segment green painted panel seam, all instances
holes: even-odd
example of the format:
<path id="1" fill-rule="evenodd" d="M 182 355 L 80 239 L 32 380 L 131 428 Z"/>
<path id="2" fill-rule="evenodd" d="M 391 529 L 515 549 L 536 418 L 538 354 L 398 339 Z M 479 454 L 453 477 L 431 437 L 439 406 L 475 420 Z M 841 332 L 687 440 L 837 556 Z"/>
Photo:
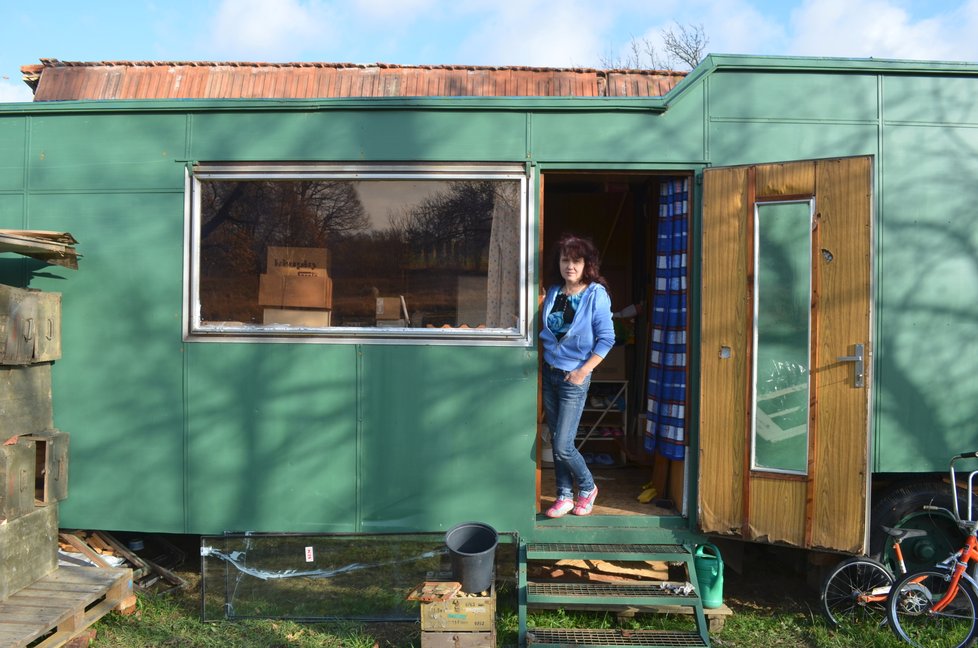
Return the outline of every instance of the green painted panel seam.
<path id="1" fill-rule="evenodd" d="M 22 189 L 23 195 L 21 220 L 25 229 L 29 229 L 28 224 L 28 219 L 30 199 L 30 195 L 28 191 L 30 176 L 30 158 L 31 142 L 33 130 L 31 117 L 28 116 L 24 121 L 24 129 L 25 127 L 24 140 L 23 162 Z"/>
<path id="2" fill-rule="evenodd" d="M 115 189 L 87 189 L 83 188 L 50 190 L 52 189 L 29 190 L 26 195 L 49 196 L 57 196 L 62 195 L 66 196 L 89 195 L 119 195 L 142 194 L 151 195 L 158 194 L 163 195 L 180 194 L 184 194 L 183 179 L 182 173 L 180 173 L 181 185 L 179 188 L 151 188 L 141 189 L 137 188 Z"/>
<path id="3" fill-rule="evenodd" d="M 187 113 L 185 120 L 185 148 L 183 156 L 184 159 L 179 162 L 183 163 L 188 169 L 192 166 L 192 161 L 189 160 L 192 151 L 193 137 L 193 127 L 194 115 L 191 113 Z"/>
<path id="4" fill-rule="evenodd" d="M 702 134 L 703 150 L 703 160 L 710 160 L 710 121 L 711 117 L 710 112 L 711 79 L 707 78 L 704 82 L 703 97 L 703 121 L 701 126 L 703 130 Z"/>
<path id="5" fill-rule="evenodd" d="M 882 218 L 885 209 L 883 188 L 884 184 L 883 164 L 884 136 L 886 125 L 884 100 L 886 76 L 881 74 L 877 78 L 877 114 L 878 118 L 876 159 L 874 163 L 874 194 L 872 203 L 875 207 L 871 222 L 872 229 L 871 249 L 873 268 L 871 280 L 873 284 L 870 300 L 872 307 L 870 326 L 874 338 L 870 347 L 872 358 L 870 369 L 873 378 L 870 382 L 871 394 L 868 414 L 871 418 L 869 434 L 869 477 L 880 470 L 879 453 L 875 450 L 880 446 L 882 434 L 877 422 L 882 420 L 881 412 L 883 407 L 880 390 L 876 389 L 876 377 L 881 364 L 881 349 L 877 342 L 882 339 L 881 308 L 881 300 L 883 279 L 882 264 L 882 254 L 876 254 L 876 250 L 882 250 L 883 238 Z M 867 536 L 870 530 L 867 523 Z"/>
<path id="6" fill-rule="evenodd" d="M 182 370 L 182 457 L 183 462 L 182 471 L 182 493 L 183 533 L 189 533 L 191 529 L 190 514 L 190 464 L 191 460 L 190 453 L 190 413 L 189 409 L 190 391 L 190 370 L 187 344 L 182 341 L 180 347 L 182 358 L 181 366 Z"/>
<path id="7" fill-rule="evenodd" d="M 362 514 L 363 480 L 364 467 L 363 462 L 363 399 L 364 394 L 363 365 L 363 344 L 358 344 L 354 347 L 355 353 L 355 413 L 356 417 L 355 432 L 355 458 L 356 464 L 354 481 L 355 497 L 354 526 L 355 532 L 363 532 Z"/>
<path id="8" fill-rule="evenodd" d="M 978 122 L 943 122 L 929 121 L 887 120 L 885 123 L 886 126 L 907 126 L 929 128 L 938 128 L 945 129 L 952 128 L 971 129 L 978 128 Z"/>
<path id="9" fill-rule="evenodd" d="M 774 124 L 831 125 L 872 125 L 874 126 L 878 124 L 878 118 L 860 120 L 856 119 L 840 119 L 818 118 L 809 119 L 801 118 L 757 118 L 735 117 L 710 117 L 709 121 L 712 123 L 728 123 L 732 124 L 745 123 Z"/>

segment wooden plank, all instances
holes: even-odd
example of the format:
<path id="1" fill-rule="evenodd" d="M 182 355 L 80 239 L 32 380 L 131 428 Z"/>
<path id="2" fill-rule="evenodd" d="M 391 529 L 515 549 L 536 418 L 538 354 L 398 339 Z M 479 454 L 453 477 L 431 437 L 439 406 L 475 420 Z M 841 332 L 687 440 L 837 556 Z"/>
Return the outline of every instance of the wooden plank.
<path id="1" fill-rule="evenodd" d="M 95 551 L 87 544 L 75 535 L 68 533 L 60 533 L 59 538 L 64 542 L 70 545 L 76 549 L 88 559 L 100 567 L 110 567 L 111 565 L 106 561 Z"/>
<path id="2" fill-rule="evenodd" d="M 699 519 L 702 530 L 722 534 L 740 534 L 743 520 L 743 490 L 745 441 L 744 424 L 747 419 L 745 396 L 747 389 L 749 338 L 747 327 L 749 319 L 747 234 L 750 214 L 747 193 L 747 168 L 710 169 L 704 174 L 703 197 L 703 232 L 701 350 Z"/>
<path id="3" fill-rule="evenodd" d="M 802 480 L 790 480 L 757 476 L 752 476 L 751 481 L 751 517 L 749 521 L 749 539 L 773 543 L 784 543 L 794 546 L 804 546 L 804 534 L 806 482 Z"/>
<path id="4" fill-rule="evenodd" d="M 770 200 L 774 199 L 779 200 L 794 198 L 808 199 L 815 194 L 816 186 L 815 162 L 793 162 L 758 165 L 756 169 L 755 180 L 755 194 L 758 201 Z"/>

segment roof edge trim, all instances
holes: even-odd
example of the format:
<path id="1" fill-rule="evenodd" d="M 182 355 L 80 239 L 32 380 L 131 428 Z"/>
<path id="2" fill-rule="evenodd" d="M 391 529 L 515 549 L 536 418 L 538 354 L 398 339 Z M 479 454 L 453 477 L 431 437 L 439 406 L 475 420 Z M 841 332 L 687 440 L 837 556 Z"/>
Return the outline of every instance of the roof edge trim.
<path id="1" fill-rule="evenodd" d="M 617 97 L 368 97 L 300 99 L 194 99 L 88 100 L 0 103 L 0 112 L 131 112 L 135 111 L 202 112 L 242 109 L 255 111 L 302 110 L 451 110 L 538 111 L 556 112 L 585 111 L 662 112 L 666 110 L 665 96 L 661 97 L 622 98 Z"/>

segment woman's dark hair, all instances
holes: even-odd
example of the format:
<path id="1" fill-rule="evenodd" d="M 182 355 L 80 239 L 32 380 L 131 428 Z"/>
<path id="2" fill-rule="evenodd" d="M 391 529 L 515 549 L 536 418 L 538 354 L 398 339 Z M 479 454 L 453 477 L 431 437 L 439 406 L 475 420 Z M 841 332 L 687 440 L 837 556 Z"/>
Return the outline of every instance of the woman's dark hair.
<path id="1" fill-rule="evenodd" d="M 593 242 L 588 238 L 572 234 L 563 234 L 553 248 L 548 279 L 551 284 L 559 284 L 564 281 L 560 271 L 560 259 L 562 255 L 572 259 L 584 259 L 583 279 L 584 283 L 599 283 L 607 289 L 607 283 L 605 279 L 600 273 L 600 262 L 599 253 Z"/>

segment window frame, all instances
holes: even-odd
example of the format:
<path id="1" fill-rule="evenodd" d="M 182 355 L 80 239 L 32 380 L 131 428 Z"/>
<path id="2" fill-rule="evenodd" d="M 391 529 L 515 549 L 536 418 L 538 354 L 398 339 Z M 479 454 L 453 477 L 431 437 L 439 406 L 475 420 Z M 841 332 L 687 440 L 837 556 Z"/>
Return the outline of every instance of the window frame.
<path id="1" fill-rule="evenodd" d="M 760 244 L 761 221 L 761 209 L 765 207 L 776 207 L 790 205 L 802 205 L 807 207 L 808 276 L 807 281 L 808 303 L 812 304 L 814 267 L 812 263 L 812 250 L 814 245 L 815 205 L 815 198 L 772 200 L 757 201 L 754 205 L 752 227 L 752 244 L 753 254 L 752 267 L 753 283 L 751 288 L 753 297 L 752 312 L 752 342 L 751 365 L 750 468 L 752 472 L 801 477 L 808 476 L 810 471 L 811 443 L 814 430 L 811 424 L 811 401 L 813 386 L 811 375 L 812 359 L 812 332 L 815 325 L 811 308 L 807 309 L 806 357 L 807 361 L 805 385 L 806 396 L 803 400 L 807 408 L 806 415 L 804 468 L 800 470 L 782 467 L 762 465 L 758 463 L 757 449 L 758 431 L 757 411 L 759 407 L 758 385 L 759 375 L 758 365 L 760 336 L 759 323 L 760 303 L 764 297 L 761 290 L 760 259 L 762 252 Z"/>
<path id="2" fill-rule="evenodd" d="M 185 232 L 183 340 L 187 342 L 270 342 L 348 344 L 352 343 L 389 344 L 527 346 L 531 343 L 529 288 L 532 233 L 528 227 L 532 205 L 532 194 L 528 191 L 529 173 L 525 165 L 513 164 L 443 163 L 435 164 L 408 163 L 400 164 L 367 163 L 363 164 L 214 162 L 188 164 L 185 173 Z M 200 289 L 200 272 L 201 180 L 291 180 L 435 180 L 444 181 L 467 180 L 506 180 L 519 182 L 519 252 L 518 325 L 511 329 L 460 329 L 389 327 L 349 327 L 307 328 L 245 323 L 236 325 L 210 324 L 201 321 Z"/>

